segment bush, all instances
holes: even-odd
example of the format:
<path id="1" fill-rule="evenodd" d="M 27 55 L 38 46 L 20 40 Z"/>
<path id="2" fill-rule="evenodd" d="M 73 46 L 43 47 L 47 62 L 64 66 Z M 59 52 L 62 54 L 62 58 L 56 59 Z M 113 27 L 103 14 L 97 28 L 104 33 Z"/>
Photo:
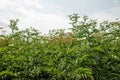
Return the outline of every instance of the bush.
<path id="1" fill-rule="evenodd" d="M 0 79 L 3 80 L 56 80 L 119 80 L 120 78 L 120 49 L 120 22 L 118 21 L 112 22 L 106 21 L 99 23 L 95 20 L 90 19 L 86 16 L 84 16 L 82 20 L 79 20 L 80 17 L 76 14 L 74 14 L 69 16 L 71 23 L 70 23 L 73 27 L 71 28 L 71 32 L 67 33 L 66 33 L 64 29 L 62 29 L 54 30 L 50 31 L 48 35 L 43 35 L 37 30 L 33 28 L 26 29 L 22 31 L 18 30 L 17 24 L 18 20 L 10 20 L 10 24 L 9 26 L 12 32 L 8 35 L 3 35 L 5 34 L 0 35 Z"/>

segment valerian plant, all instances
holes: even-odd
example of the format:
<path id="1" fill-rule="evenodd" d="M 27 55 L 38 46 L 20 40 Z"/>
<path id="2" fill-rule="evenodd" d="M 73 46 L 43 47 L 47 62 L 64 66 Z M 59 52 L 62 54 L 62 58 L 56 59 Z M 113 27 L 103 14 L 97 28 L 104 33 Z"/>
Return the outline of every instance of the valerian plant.
<path id="1" fill-rule="evenodd" d="M 10 23 L 9 28 L 11 29 L 11 33 L 6 35 L 2 34 L 0 36 L 0 80 L 119 80 L 120 78 L 120 25 L 120 21 L 118 20 L 111 22 L 107 21 L 101 22 L 101 23 L 94 19 L 90 19 L 88 16 L 84 16 L 82 19 L 78 14 L 74 14 L 69 16 L 71 22 L 72 28 L 70 28 L 71 32 L 67 32 L 63 29 L 51 30 L 47 35 L 43 35 L 37 30 L 33 28 L 28 28 L 24 30 L 20 31 L 17 25 L 18 21 L 19 20 L 10 20 Z"/>

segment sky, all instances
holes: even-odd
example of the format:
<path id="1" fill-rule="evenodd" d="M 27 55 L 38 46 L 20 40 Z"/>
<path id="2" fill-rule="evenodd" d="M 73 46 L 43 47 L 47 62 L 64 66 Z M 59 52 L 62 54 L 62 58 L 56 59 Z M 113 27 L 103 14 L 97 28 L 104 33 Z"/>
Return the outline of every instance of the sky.
<path id="1" fill-rule="evenodd" d="M 9 21 L 11 19 L 18 19 L 20 20 L 18 24 L 18 25 L 20 29 L 24 29 L 29 27 L 33 27 L 39 30 L 44 33 L 46 33 L 50 30 L 55 29 L 71 28 L 70 27 L 68 15 L 73 15 L 71 14 L 76 13 L 80 15 L 81 16 L 86 15 L 92 18 L 98 19 L 98 21 L 108 20 L 112 20 L 120 17 L 120 0 L 0 0 L 0 26 L 5 27 L 3 28 L 8 29 Z"/>

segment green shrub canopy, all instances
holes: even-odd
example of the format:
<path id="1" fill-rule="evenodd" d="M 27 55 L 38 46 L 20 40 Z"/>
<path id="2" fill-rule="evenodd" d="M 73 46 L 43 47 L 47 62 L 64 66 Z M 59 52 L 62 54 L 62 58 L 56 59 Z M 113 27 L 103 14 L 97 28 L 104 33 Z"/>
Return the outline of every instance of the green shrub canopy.
<path id="1" fill-rule="evenodd" d="M 84 16 L 82 20 L 77 14 L 74 14 L 69 16 L 71 22 L 72 28 L 70 28 L 71 32 L 66 33 L 64 29 L 59 29 L 50 31 L 48 35 L 43 35 L 37 30 L 33 28 L 31 28 L 20 31 L 17 25 L 18 21 L 19 20 L 10 20 L 10 23 L 9 28 L 11 29 L 11 33 L 8 35 L 1 34 L 0 37 L 0 80 L 119 80 L 120 78 L 120 28 L 120 24 L 119 20 L 118 20 L 111 22 L 107 21 L 101 22 L 101 23 L 96 20 L 90 19 L 86 16 Z M 0 28 L 1 31 L 3 29 L 1 28 Z"/>

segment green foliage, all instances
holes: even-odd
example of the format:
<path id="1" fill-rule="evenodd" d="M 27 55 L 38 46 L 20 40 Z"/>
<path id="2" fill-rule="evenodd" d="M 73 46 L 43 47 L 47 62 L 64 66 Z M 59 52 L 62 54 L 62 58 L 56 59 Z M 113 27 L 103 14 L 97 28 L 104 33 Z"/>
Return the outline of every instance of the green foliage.
<path id="1" fill-rule="evenodd" d="M 17 76 L 13 73 L 9 71 L 3 71 L 1 72 L 0 73 L 0 79 L 2 80 L 7 79 L 11 79 Z"/>
<path id="2" fill-rule="evenodd" d="M 120 27 L 120 23 L 118 20 L 113 22 L 106 21 L 99 23 L 98 24 L 97 20 L 90 19 L 86 16 L 84 16 L 82 20 L 77 14 L 74 14 L 69 16 L 70 20 L 71 20 L 70 24 L 72 25 L 71 32 L 66 33 L 64 29 L 59 29 L 50 31 L 48 35 L 43 35 L 37 30 L 33 28 L 31 28 L 20 31 L 17 26 L 18 20 L 10 20 L 10 24 L 9 26 L 12 32 L 8 35 L 4 35 L 4 34 L 0 35 L 0 80 L 119 80 L 120 78 Z"/>
<path id="3" fill-rule="evenodd" d="M 9 26 L 11 29 L 13 34 L 16 30 L 19 30 L 17 26 L 17 24 L 19 20 L 17 19 L 15 20 L 10 20 L 10 24 Z"/>

